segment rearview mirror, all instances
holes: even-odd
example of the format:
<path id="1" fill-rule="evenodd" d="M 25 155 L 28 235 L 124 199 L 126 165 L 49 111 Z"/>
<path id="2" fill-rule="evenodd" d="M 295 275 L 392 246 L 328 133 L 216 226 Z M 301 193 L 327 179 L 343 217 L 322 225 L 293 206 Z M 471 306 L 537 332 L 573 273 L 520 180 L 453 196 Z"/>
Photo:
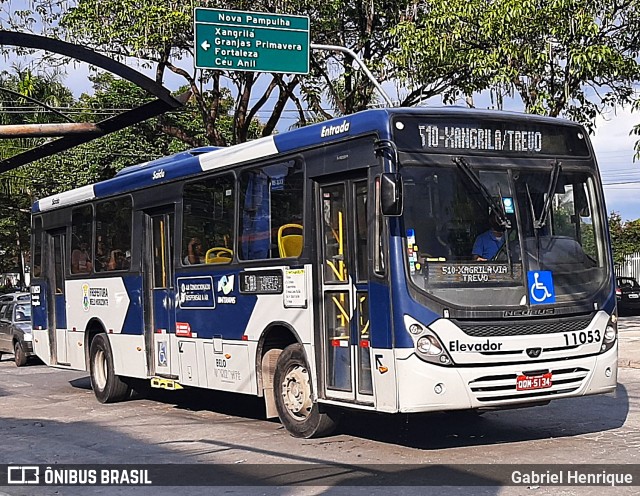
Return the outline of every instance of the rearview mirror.
<path id="1" fill-rule="evenodd" d="M 398 216 L 402 214 L 403 208 L 403 196 L 402 179 L 400 175 L 396 173 L 383 173 L 381 176 L 381 210 L 383 215 L 388 216 Z"/>

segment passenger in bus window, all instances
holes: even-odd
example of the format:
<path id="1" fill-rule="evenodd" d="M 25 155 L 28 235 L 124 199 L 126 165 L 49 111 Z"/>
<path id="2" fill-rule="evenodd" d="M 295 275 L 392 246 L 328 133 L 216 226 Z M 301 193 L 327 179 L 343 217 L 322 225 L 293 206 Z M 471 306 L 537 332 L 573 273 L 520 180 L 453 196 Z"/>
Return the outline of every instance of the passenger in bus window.
<path id="1" fill-rule="evenodd" d="M 94 268 L 96 272 L 107 270 L 108 261 L 107 254 L 108 251 L 104 242 L 101 236 L 98 236 L 96 247 L 95 262 L 95 266 Z"/>
<path id="2" fill-rule="evenodd" d="M 501 225 L 496 215 L 492 213 L 489 220 L 491 228 L 477 236 L 473 245 L 472 254 L 475 261 L 487 261 L 492 259 L 498 252 L 504 243 L 504 229 Z"/>
<path id="3" fill-rule="evenodd" d="M 194 237 L 190 241 L 187 247 L 187 255 L 184 259 L 183 263 L 186 265 L 195 264 L 199 264 L 204 262 L 204 257 L 203 253 L 202 244 L 199 239 Z"/>
<path id="4" fill-rule="evenodd" d="M 124 253 L 120 250 L 115 249 L 111 251 L 110 257 L 107 266 L 107 270 L 111 271 L 114 270 L 122 270 L 126 267 L 124 266 L 125 262 L 125 257 Z"/>
<path id="5" fill-rule="evenodd" d="M 87 273 L 91 272 L 92 264 L 88 252 L 88 245 L 85 241 L 80 241 L 79 246 L 72 251 L 71 262 L 71 267 L 72 273 Z"/>

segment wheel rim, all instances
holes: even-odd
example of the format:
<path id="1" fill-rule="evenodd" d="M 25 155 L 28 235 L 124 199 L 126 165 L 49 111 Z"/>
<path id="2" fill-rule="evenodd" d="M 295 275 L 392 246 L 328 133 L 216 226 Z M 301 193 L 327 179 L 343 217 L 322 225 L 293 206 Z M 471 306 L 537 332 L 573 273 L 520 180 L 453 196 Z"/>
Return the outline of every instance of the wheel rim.
<path id="1" fill-rule="evenodd" d="M 93 377 L 95 385 L 98 389 L 103 390 L 106 385 L 106 378 L 107 374 L 106 369 L 106 362 L 105 355 L 103 350 L 97 350 L 93 360 L 94 367 L 93 368 Z"/>
<path id="2" fill-rule="evenodd" d="M 312 407 L 311 392 L 309 376 L 307 368 L 297 365 L 289 369 L 283 380 L 282 387 L 282 394 L 285 406 L 290 415 L 295 419 L 300 420 L 304 420 L 310 415 Z"/>

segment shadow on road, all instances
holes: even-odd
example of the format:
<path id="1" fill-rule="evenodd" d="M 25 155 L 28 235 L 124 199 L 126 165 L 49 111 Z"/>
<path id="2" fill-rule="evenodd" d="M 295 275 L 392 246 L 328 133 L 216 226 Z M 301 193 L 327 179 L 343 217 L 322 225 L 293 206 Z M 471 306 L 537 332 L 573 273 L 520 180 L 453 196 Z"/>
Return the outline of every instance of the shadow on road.
<path id="1" fill-rule="evenodd" d="M 381 442 L 393 443 L 409 447 L 428 450 L 487 445 L 555 438 L 570 437 L 616 429 L 624 425 L 629 412 L 629 400 L 625 386 L 619 383 L 616 393 L 605 395 L 556 400 L 545 406 L 487 412 L 481 416 L 463 412 L 386 416 L 358 413 L 346 416 L 339 431 L 348 435 Z"/>
<path id="2" fill-rule="evenodd" d="M 627 390 L 623 384 L 619 384 L 616 392 L 612 394 L 556 400 L 545 406 L 486 412 L 483 416 L 462 412 L 451 412 L 427 414 L 399 414 L 393 415 L 361 412 L 353 410 L 345 412 L 337 433 L 380 442 L 427 450 L 486 445 L 553 438 L 570 437 L 620 428 L 625 422 L 629 412 L 629 401 Z M 150 400 L 164 403 L 186 411 L 208 411 L 248 419 L 265 419 L 264 400 L 252 396 L 200 389 L 187 388 L 180 391 L 168 391 L 153 389 L 136 382 L 137 391 L 132 395 L 132 400 Z M 72 386 L 84 389 L 90 389 L 89 377 L 71 381 Z"/>

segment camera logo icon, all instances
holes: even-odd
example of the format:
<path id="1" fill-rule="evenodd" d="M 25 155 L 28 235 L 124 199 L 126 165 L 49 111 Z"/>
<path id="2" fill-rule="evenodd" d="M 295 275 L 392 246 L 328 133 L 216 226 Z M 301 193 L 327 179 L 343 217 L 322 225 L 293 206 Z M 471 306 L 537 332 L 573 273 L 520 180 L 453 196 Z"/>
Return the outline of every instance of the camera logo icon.
<path id="1" fill-rule="evenodd" d="M 39 484 L 39 466 L 9 466 L 7 473 L 8 484 L 17 484 L 21 485 L 32 484 Z"/>

